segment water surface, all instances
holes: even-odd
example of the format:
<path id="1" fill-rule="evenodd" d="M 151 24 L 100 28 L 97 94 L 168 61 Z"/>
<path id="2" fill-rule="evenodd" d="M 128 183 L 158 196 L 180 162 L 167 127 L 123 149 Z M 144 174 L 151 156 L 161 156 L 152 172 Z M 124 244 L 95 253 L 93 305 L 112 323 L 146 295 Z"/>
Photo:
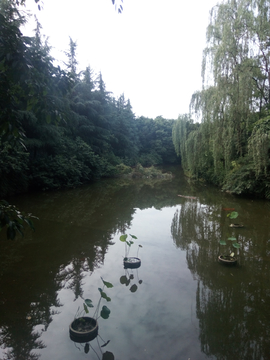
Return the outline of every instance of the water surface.
<path id="1" fill-rule="evenodd" d="M 135 360 L 154 359 L 158 360 L 245 359 L 269 359 L 270 315 L 269 301 L 270 295 L 269 284 L 270 236 L 269 225 L 270 211 L 269 202 L 255 199 L 243 199 L 235 197 L 208 186 L 195 187 L 188 184 L 181 173 L 177 173 L 177 177 L 170 181 L 151 181 L 105 180 L 78 189 L 20 196 L 11 200 L 25 210 L 30 211 L 41 219 L 35 222 L 36 232 L 27 232 L 23 241 L 7 242 L 2 233 L 1 250 L 0 306 L 0 358 L 21 360 L 100 359 Z M 99 337 L 90 342 L 90 351 L 85 353 L 85 345 L 70 341 L 68 328 L 83 300 L 89 297 L 96 306 L 99 299 L 98 287 L 102 287 L 101 277 L 115 286 L 105 291 L 112 300 L 108 303 L 102 302 L 111 309 L 110 317 L 106 320 L 99 318 Z M 137 244 L 144 246 L 138 251 L 142 263 L 140 269 L 128 270 L 123 268 L 124 244 L 118 239 L 123 233 L 136 235 L 137 239 L 131 248 L 130 255 L 137 256 Z M 238 261 L 235 267 L 226 267 L 217 262 L 218 255 L 227 253 L 234 251 Z M 237 221 L 245 225 L 242 229 L 231 229 L 227 208 L 234 208 L 239 214 Z M 235 242 L 241 244 L 239 249 L 232 247 Z M 220 245 L 220 240 L 225 240 L 227 245 Z M 177 195 L 191 196 L 192 198 L 181 197 Z M 104 348 L 100 346 L 110 340 Z"/>

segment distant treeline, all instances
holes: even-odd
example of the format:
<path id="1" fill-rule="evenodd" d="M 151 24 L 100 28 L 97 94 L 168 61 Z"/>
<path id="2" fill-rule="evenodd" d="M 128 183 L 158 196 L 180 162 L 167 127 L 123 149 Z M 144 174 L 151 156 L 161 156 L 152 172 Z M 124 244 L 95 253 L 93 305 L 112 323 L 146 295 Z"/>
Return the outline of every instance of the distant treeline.
<path id="1" fill-rule="evenodd" d="M 77 71 L 76 44 L 70 37 L 70 45 L 66 55 L 66 65 L 64 69 L 54 65 L 54 60 L 50 53 L 50 46 L 41 34 L 41 25 L 37 22 L 34 37 L 24 37 L 20 29 L 26 20 L 18 9 L 16 2 L 0 0 L 0 151 L 0 196 L 5 197 L 9 195 L 34 189 L 47 189 L 77 186 L 97 178 L 117 175 L 122 168 L 121 164 L 134 167 L 138 162 L 143 166 L 170 164 L 179 162 L 172 141 L 172 128 L 175 120 L 166 120 L 160 116 L 154 119 L 142 117 L 136 119 L 129 101 L 122 95 L 116 99 L 106 88 L 101 73 L 96 75 L 89 66 L 82 72 Z"/>

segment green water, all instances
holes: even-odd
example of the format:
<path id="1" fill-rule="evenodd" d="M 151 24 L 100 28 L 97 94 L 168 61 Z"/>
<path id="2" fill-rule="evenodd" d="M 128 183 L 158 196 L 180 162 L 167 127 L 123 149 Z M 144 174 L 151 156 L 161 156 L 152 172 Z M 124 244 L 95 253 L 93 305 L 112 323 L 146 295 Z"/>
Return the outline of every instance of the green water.
<path id="1" fill-rule="evenodd" d="M 39 217 L 35 232 L 28 231 L 24 239 L 9 243 L 1 233 L 0 322 L 0 359 L 33 360 L 115 359 L 120 360 L 199 360 L 209 358 L 223 360 L 241 359 L 250 360 L 270 359 L 270 279 L 270 202 L 253 199 L 241 199 L 207 186 L 196 187 L 188 184 L 181 173 L 177 171 L 177 177 L 169 181 L 151 181 L 105 180 L 78 189 L 20 196 L 12 199 L 15 204 Z M 101 277 L 115 286 L 105 291 L 112 301 L 101 303 L 111 309 L 110 317 L 106 320 L 99 318 L 99 336 L 89 343 L 89 352 L 85 353 L 85 344 L 74 343 L 69 337 L 69 326 L 84 298 L 90 298 L 96 306 L 99 299 L 98 287 L 102 287 Z M 137 243 L 143 246 L 139 252 L 142 267 L 132 270 L 123 269 L 124 244 L 119 241 L 120 234 L 135 234 L 137 238 L 130 251 L 130 256 L 137 256 Z M 237 266 L 227 267 L 217 262 L 218 254 L 229 254 L 232 250 L 237 256 Z M 224 208 L 234 208 L 239 214 L 237 222 L 245 226 L 239 229 L 230 228 L 230 221 Z M 241 244 L 239 249 L 232 247 L 235 242 Z M 225 240 L 227 245 L 220 245 L 220 240 Z M 191 196 L 196 198 L 179 197 L 178 195 Z M 104 348 L 100 346 L 110 340 Z M 234 236 L 235 241 L 227 240 Z"/>

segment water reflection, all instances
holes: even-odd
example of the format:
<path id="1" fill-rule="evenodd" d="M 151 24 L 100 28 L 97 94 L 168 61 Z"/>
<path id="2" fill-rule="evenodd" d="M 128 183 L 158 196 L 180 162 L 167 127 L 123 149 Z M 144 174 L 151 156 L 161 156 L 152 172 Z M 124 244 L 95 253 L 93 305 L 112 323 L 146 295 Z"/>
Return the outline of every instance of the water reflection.
<path id="1" fill-rule="evenodd" d="M 270 331 L 269 321 L 270 317 L 269 303 L 270 297 L 269 285 L 270 273 L 270 231 L 265 228 L 266 223 L 269 212 L 261 211 L 262 218 L 249 209 L 245 201 L 235 204 L 245 225 L 245 229 L 233 229 L 229 227 L 230 223 L 221 204 L 210 203 L 206 205 L 202 204 L 198 201 L 190 201 L 184 200 L 181 205 L 181 209 L 177 209 L 173 218 L 171 228 L 172 237 L 177 246 L 186 251 L 186 256 L 188 267 L 192 273 L 198 280 L 196 299 L 196 313 L 199 320 L 201 349 L 208 356 L 214 356 L 219 360 L 236 358 L 247 359 L 269 359 Z M 241 246 L 237 252 L 238 264 L 237 268 L 228 268 L 217 263 L 217 256 L 224 250 L 219 243 L 220 239 L 225 239 L 231 236 L 237 237 L 237 241 Z M 262 203 L 264 210 L 268 210 L 266 203 Z M 255 208 L 255 204 L 250 201 L 249 205 Z M 251 214 L 255 215 L 256 219 L 251 219 Z"/>
<path id="2" fill-rule="evenodd" d="M 96 358 L 99 360 L 114 360 L 115 358 L 113 353 L 109 351 L 103 351 L 104 347 L 108 345 L 110 342 L 110 340 L 106 341 L 105 342 L 99 334 L 97 336 L 94 340 L 85 342 L 78 342 L 70 337 L 70 339 L 74 342 L 74 346 L 80 351 L 83 351 L 86 355 L 90 352 L 94 353 Z M 92 357 L 92 354 L 91 353 L 88 355 Z M 95 345 L 93 344 L 95 341 Z"/>
<path id="3" fill-rule="evenodd" d="M 45 344 L 38 339 L 48 328 L 54 315 L 60 314 L 62 305 L 59 301 L 58 296 L 59 290 L 68 289 L 72 291 L 75 299 L 83 296 L 83 282 L 86 275 L 91 273 L 103 263 L 111 237 L 107 230 L 91 229 L 87 231 L 83 228 L 78 229 L 77 225 L 61 222 L 61 226 L 56 222 L 52 222 L 47 219 L 42 219 L 36 226 L 36 233 L 29 235 L 36 238 L 32 241 L 26 241 L 25 248 L 21 247 L 21 255 L 0 278 L 0 314 L 1 324 L 0 343 L 1 347 L 6 349 L 2 360 L 9 359 L 35 360 L 40 356 L 32 350 L 45 348 Z M 47 218 L 53 216 L 49 206 Z M 63 214 L 59 213 L 58 221 Z M 37 326 L 40 331 L 34 331 Z M 75 241 L 76 246 L 72 246 Z"/>
<path id="4" fill-rule="evenodd" d="M 125 287 L 129 287 L 129 290 L 133 293 L 137 291 L 138 289 L 138 285 L 141 285 L 143 281 L 142 279 L 139 279 L 138 272 L 139 272 L 138 268 L 136 269 L 131 269 L 125 268 L 125 275 L 122 275 L 119 280 L 121 284 L 127 286 Z M 135 276 L 134 274 L 135 271 Z"/>
<path id="5" fill-rule="evenodd" d="M 0 281 L 1 296 L 0 307 L 1 328 L 0 339 L 1 347 L 7 349 L 3 355 L 3 359 L 37 360 L 39 356 L 34 350 L 45 348 L 45 344 L 39 339 L 43 332 L 47 331 L 54 315 L 60 314 L 62 305 L 59 301 L 58 294 L 62 289 L 72 290 L 75 300 L 83 296 L 84 278 L 103 264 L 105 255 L 111 243 L 112 235 L 117 231 L 124 233 L 130 226 L 134 212 L 133 204 L 139 200 L 142 207 L 148 206 L 150 198 L 152 203 L 162 203 L 165 198 L 165 190 L 161 192 L 159 182 L 155 183 L 135 182 L 130 187 L 130 182 L 122 181 L 102 181 L 93 185 L 93 190 L 85 187 L 71 191 L 63 191 L 34 195 L 25 195 L 13 199 L 22 210 L 27 209 L 39 217 L 41 221 L 36 222 L 36 233 L 28 233 L 24 242 L 24 247 L 20 242 L 10 245 L 5 243 L 5 235 L 1 233 L 1 254 L 0 258 L 2 274 Z M 110 353 L 106 352 L 106 357 L 110 359 Z M 136 292 L 135 285 L 130 290 Z M 40 331 L 34 331 L 38 327 Z"/>
<path id="6" fill-rule="evenodd" d="M 241 359 L 268 359 L 270 333 L 269 286 L 270 233 L 268 222 L 270 211 L 267 203 L 235 198 L 206 187 L 200 189 L 190 186 L 183 180 L 166 182 L 148 183 L 138 181 L 103 181 L 90 187 L 60 192 L 23 196 L 16 199 L 16 204 L 24 210 L 30 210 L 41 219 L 36 225 L 36 232 L 28 234 L 23 242 L 12 243 L 12 247 L 5 247 L 5 242 L 1 241 L 0 314 L 0 342 L 2 350 L 1 360 L 30 360 L 71 359 L 87 353 L 91 357 L 96 350 L 100 358 L 109 360 L 114 358 L 136 360 L 152 358 L 159 360 L 167 359 L 200 360 L 210 357 L 218 360 Z M 108 320 L 108 325 L 101 328 L 101 335 L 106 339 L 111 339 L 110 348 L 106 351 L 96 343 L 74 344 L 69 340 L 67 328 L 74 314 L 73 309 L 86 292 L 91 297 L 92 286 L 104 271 L 112 276 L 117 284 L 114 295 L 112 318 Z M 137 218 L 136 209 L 141 210 L 136 229 L 144 239 L 143 266 L 138 269 L 122 269 L 122 251 L 118 245 L 119 234 L 128 233 Z M 239 264 L 233 268 L 226 268 L 217 262 L 218 254 L 235 250 Z M 236 208 L 239 213 L 239 221 L 246 226 L 242 229 L 231 229 L 225 208 Z M 241 249 L 232 249 L 230 240 L 224 247 L 219 242 L 229 237 L 235 237 Z M 160 232 L 164 217 L 165 209 L 171 209 L 168 228 Z M 159 225 L 152 221 L 151 208 L 156 217 L 160 215 Z M 179 193 L 194 197 L 189 199 L 178 197 Z M 143 221 L 147 212 L 149 216 L 147 222 Z M 202 349 L 197 351 L 197 342 Z"/>

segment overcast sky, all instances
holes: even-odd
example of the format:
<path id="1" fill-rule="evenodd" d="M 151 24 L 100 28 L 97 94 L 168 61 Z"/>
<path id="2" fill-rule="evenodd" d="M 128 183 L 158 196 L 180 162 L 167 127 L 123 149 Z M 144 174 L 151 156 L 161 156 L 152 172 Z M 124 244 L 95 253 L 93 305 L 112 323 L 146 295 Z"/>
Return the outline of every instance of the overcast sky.
<path id="1" fill-rule="evenodd" d="M 219 0 L 124 0 L 123 6 L 124 10 L 121 15 L 116 12 L 111 0 L 43 0 L 43 9 L 38 11 L 34 0 L 27 0 L 27 9 L 37 13 L 38 19 L 43 28 L 43 34 L 49 37 L 49 43 L 52 47 L 52 56 L 61 61 L 66 59 L 64 53 L 69 48 L 69 36 L 77 43 L 77 59 L 79 63 L 79 70 L 84 70 L 88 65 L 97 73 L 101 71 L 107 90 L 112 92 L 115 98 L 124 93 L 126 99 L 130 99 L 135 115 L 153 118 L 160 115 L 168 119 L 188 112 L 190 99 L 193 92 L 201 88 L 201 70 L 202 52 L 205 45 L 205 36 L 209 18 L 209 11 Z M 30 29 L 34 28 L 35 24 L 29 24 Z"/>

